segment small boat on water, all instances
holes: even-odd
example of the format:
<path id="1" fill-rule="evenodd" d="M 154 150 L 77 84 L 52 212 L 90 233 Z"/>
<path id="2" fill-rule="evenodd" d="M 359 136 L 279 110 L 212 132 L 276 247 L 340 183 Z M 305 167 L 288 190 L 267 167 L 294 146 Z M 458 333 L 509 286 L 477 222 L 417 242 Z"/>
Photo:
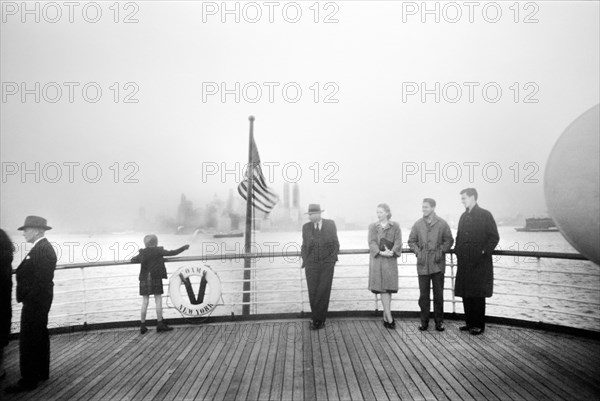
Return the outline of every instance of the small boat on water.
<path id="1" fill-rule="evenodd" d="M 559 230 L 552 218 L 527 218 L 525 227 L 514 228 L 517 232 L 558 232 Z"/>
<path id="2" fill-rule="evenodd" d="M 244 236 L 243 232 L 239 231 L 231 231 L 233 232 L 225 233 L 217 233 L 212 236 L 215 238 L 240 238 Z"/>

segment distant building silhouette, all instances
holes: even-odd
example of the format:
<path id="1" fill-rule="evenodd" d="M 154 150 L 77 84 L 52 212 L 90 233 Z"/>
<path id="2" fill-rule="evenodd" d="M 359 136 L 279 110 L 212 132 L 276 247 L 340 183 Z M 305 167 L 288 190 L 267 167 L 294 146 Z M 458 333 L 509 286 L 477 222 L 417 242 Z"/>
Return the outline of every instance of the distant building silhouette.
<path id="1" fill-rule="evenodd" d="M 299 209 L 300 207 L 300 195 L 298 183 L 296 182 L 293 187 L 293 194 L 292 209 Z"/>
<path id="2" fill-rule="evenodd" d="M 289 209 L 290 205 L 290 187 L 288 182 L 285 182 L 283 188 L 283 206 L 285 209 Z"/>

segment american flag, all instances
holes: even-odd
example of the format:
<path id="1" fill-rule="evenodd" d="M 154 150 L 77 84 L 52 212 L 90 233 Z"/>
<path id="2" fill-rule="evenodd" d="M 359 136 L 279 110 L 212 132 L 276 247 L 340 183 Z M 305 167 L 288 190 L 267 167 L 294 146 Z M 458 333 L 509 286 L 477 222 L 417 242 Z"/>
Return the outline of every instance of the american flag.
<path id="1" fill-rule="evenodd" d="M 238 192 L 246 201 L 248 196 L 249 174 L 253 173 L 252 201 L 252 205 L 256 208 L 266 213 L 270 213 L 273 208 L 279 200 L 278 196 L 272 189 L 268 187 L 260 165 L 260 159 L 256 145 L 252 137 L 252 154 L 251 158 L 252 160 L 248 168 L 247 174 L 243 181 L 238 186 Z"/>

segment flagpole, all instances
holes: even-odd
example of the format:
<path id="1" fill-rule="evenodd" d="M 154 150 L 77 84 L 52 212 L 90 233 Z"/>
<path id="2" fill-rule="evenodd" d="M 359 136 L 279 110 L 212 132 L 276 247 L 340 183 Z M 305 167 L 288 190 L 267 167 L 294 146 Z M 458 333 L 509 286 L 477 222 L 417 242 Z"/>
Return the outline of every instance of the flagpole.
<path id="1" fill-rule="evenodd" d="M 246 216 L 245 239 L 245 253 L 250 255 L 252 240 L 251 235 L 253 187 L 254 165 L 252 158 L 253 130 L 254 116 L 249 116 L 250 127 L 249 134 L 249 144 L 248 165 L 247 169 L 249 182 L 248 183 L 246 205 Z M 244 257 L 244 264 L 243 298 L 242 315 L 249 315 L 250 307 L 250 297 L 251 261 L 251 257 Z"/>

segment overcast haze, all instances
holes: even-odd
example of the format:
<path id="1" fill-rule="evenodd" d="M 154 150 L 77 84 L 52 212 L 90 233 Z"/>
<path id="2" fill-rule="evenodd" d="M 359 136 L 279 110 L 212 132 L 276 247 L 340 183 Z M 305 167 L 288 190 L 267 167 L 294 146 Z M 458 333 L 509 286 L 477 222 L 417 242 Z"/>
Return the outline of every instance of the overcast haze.
<path id="1" fill-rule="evenodd" d="M 335 2 L 338 9 L 321 4 L 318 24 L 313 21 L 312 3 L 301 2 L 302 18 L 295 24 L 282 18 L 283 1 L 270 24 L 266 5 L 260 22 L 254 23 L 228 16 L 203 14 L 202 2 L 138 2 L 137 23 L 114 23 L 110 3 L 101 3 L 103 15 L 98 23 L 87 23 L 76 8 L 73 23 L 68 22 L 66 6 L 58 23 L 21 21 L 21 14 L 4 11 L 1 32 L 1 146 L 2 166 L 1 225 L 12 231 L 30 214 L 43 215 L 52 226 L 68 229 L 128 229 L 142 206 L 151 219 L 160 214 L 174 216 L 182 192 L 197 206 L 238 186 L 234 175 L 202 177 L 203 165 L 225 164 L 229 170 L 248 161 L 248 115 L 256 116 L 255 137 L 262 160 L 281 164 L 273 169 L 273 187 L 281 193 L 284 180 L 282 165 L 295 162 L 301 167 L 301 204 L 321 203 L 328 216 L 363 222 L 375 219 L 375 205 L 388 202 L 396 220 L 413 221 L 419 217 L 422 197 L 437 198 L 439 214 L 456 220 L 462 211 L 458 192 L 472 185 L 480 191 L 480 204 L 499 217 L 518 214 L 546 216 L 543 188 L 544 165 L 557 138 L 574 119 L 599 102 L 599 2 L 537 2 L 536 24 L 521 21 L 533 11 L 521 8 L 517 24 L 508 3 L 501 3 L 503 17 L 496 23 L 485 22 L 479 7 L 471 24 L 465 14 L 456 24 L 430 17 L 422 24 L 420 14 L 403 16 L 402 2 Z M 437 162 L 462 166 L 462 179 L 436 183 L 433 175 L 403 175 L 403 169 L 424 164 L 432 170 Z M 62 97 L 55 103 L 7 92 L 24 82 L 28 88 L 53 82 L 61 83 Z M 463 89 L 462 98 L 454 103 L 452 87 L 436 104 L 433 96 L 407 95 L 411 82 L 425 82 L 429 89 L 455 81 Z M 62 178 L 54 184 L 42 176 L 37 184 L 34 175 L 8 174 L 14 166 L 33 168 L 37 161 L 42 168 L 52 162 L 62 166 Z M 262 87 L 262 98 L 253 104 L 254 91 L 224 98 L 205 92 L 213 82 L 231 89 L 254 81 Z M 103 89 L 98 103 L 85 102 L 80 89 L 91 81 Z M 98 163 L 103 172 L 97 183 L 87 182 L 82 175 L 82 165 Z M 302 88 L 301 98 L 295 103 L 285 99 L 280 88 L 289 82 Z M 489 82 L 503 90 L 496 103 L 483 99 L 482 87 Z M 485 180 L 481 166 L 494 162 L 502 169 L 502 177 L 494 183 L 495 168 Z M 137 84 L 136 103 L 122 102 L 135 86 L 123 87 L 128 81 Z M 336 183 L 322 182 L 334 168 L 324 169 L 327 162 L 334 163 Z M 71 104 L 65 82 L 78 82 Z M 466 82 L 475 82 L 473 102 L 469 102 Z M 114 103 L 111 84 L 119 82 L 119 102 Z M 277 82 L 272 103 L 265 82 Z M 471 184 L 468 179 L 468 162 L 477 162 Z M 72 184 L 68 179 L 68 162 L 76 162 Z M 315 183 L 313 163 L 320 163 L 319 182 Z M 319 99 L 315 104 L 313 84 L 319 82 Z M 118 183 L 114 183 L 115 162 L 119 163 Z M 140 182 L 124 183 L 128 173 Z M 322 22 L 331 13 L 338 23 Z M 512 86 L 519 82 L 518 103 Z M 338 103 L 325 103 L 327 94 Z M 121 10 L 120 19 L 133 10 Z M 456 169 L 445 170 L 454 179 Z M 291 182 L 296 170 L 288 169 Z M 515 162 L 521 174 L 515 177 Z"/>

